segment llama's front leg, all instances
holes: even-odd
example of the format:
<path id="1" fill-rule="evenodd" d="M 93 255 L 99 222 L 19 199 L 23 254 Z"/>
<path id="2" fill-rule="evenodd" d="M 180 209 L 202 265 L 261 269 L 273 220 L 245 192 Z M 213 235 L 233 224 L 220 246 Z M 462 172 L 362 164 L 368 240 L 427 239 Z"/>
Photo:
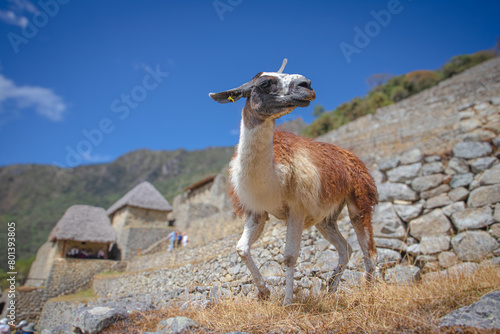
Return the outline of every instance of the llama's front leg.
<path id="1" fill-rule="evenodd" d="M 304 223 L 303 219 L 300 217 L 289 217 L 287 223 L 286 246 L 285 245 L 284 259 L 286 278 L 285 297 L 284 304 L 289 305 L 292 303 L 293 299 L 294 270 L 299 254 L 301 239 Z"/>
<path id="2" fill-rule="evenodd" d="M 245 223 L 244 230 L 236 248 L 241 258 L 248 268 L 259 291 L 259 299 L 267 299 L 270 295 L 270 291 L 267 287 L 258 268 L 252 258 L 250 250 L 251 246 L 260 236 L 264 228 L 267 217 L 267 213 L 251 213 Z"/>

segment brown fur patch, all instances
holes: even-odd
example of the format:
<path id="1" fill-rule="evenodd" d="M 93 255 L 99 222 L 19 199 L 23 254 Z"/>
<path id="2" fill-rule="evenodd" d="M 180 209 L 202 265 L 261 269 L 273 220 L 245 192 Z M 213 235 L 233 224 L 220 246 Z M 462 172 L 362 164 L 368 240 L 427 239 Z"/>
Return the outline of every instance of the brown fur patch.
<path id="1" fill-rule="evenodd" d="M 293 164 L 293 152 L 303 149 L 307 151 L 313 163 L 317 168 L 320 175 L 322 187 L 321 190 L 321 196 L 322 204 L 326 204 L 332 202 L 337 202 L 339 199 L 353 196 L 358 207 L 367 207 L 371 208 L 378 203 L 378 196 L 374 180 L 363 162 L 349 151 L 331 144 L 318 142 L 289 133 L 276 131 L 273 139 L 274 159 L 274 163 Z"/>

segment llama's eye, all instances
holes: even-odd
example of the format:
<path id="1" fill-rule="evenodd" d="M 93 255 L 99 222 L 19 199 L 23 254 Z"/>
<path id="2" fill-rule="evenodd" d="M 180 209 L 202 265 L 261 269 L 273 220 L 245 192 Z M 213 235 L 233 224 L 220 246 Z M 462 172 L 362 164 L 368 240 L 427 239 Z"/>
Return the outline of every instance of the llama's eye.
<path id="1" fill-rule="evenodd" d="M 268 88 L 271 84 L 270 80 L 264 80 L 266 81 L 261 82 L 259 86 L 262 88 Z"/>

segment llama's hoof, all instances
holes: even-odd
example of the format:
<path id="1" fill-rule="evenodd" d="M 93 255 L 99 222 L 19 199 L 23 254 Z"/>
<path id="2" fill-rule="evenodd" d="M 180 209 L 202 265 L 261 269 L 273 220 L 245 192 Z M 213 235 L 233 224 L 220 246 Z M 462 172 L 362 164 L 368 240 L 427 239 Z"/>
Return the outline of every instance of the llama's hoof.
<path id="1" fill-rule="evenodd" d="M 329 279 L 328 284 L 328 291 L 332 293 L 334 293 L 337 291 L 340 284 L 341 275 L 337 274 L 338 275 L 334 275 Z"/>
<path id="2" fill-rule="evenodd" d="M 259 289 L 258 298 L 260 300 L 267 300 L 269 299 L 271 294 L 270 290 L 266 287 Z"/>
<path id="3" fill-rule="evenodd" d="M 370 286 L 374 285 L 376 282 L 376 278 L 374 273 L 370 273 L 366 272 L 364 276 L 365 282 Z"/>

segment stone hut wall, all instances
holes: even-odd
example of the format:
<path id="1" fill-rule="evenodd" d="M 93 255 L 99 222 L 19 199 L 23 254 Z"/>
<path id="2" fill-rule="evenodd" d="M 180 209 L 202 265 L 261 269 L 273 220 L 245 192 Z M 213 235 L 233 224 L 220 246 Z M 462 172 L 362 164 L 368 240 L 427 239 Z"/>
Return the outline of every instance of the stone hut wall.
<path id="1" fill-rule="evenodd" d="M 163 239 L 166 239 L 171 232 L 175 230 L 173 227 L 169 227 L 167 225 L 164 227 L 137 227 L 127 226 L 122 230 L 119 247 L 121 248 L 121 260 L 130 260 L 139 255 L 139 250 L 144 251 L 154 244 Z"/>
<path id="2" fill-rule="evenodd" d="M 149 227 L 168 227 L 168 211 L 163 211 L 153 210 L 135 207 L 128 207 L 128 215 L 126 221 L 125 226 L 140 227 L 146 226 Z"/>
<path id="3" fill-rule="evenodd" d="M 126 222 L 129 210 L 129 206 L 124 206 L 126 207 L 123 207 L 118 210 L 110 217 L 112 222 L 112 226 L 117 236 L 118 237 Z"/>
<path id="4" fill-rule="evenodd" d="M 112 225 L 117 235 L 117 244 L 120 251 L 120 256 L 121 260 L 127 260 L 137 256 L 140 250 L 144 250 L 163 238 L 166 238 L 170 232 L 174 230 L 172 227 L 169 227 L 169 212 L 127 206 L 117 211 L 114 215 Z"/>
<path id="5" fill-rule="evenodd" d="M 232 204 L 228 194 L 228 183 L 227 178 L 223 175 L 219 174 L 215 178 L 210 187 L 203 188 L 203 191 L 197 190 L 195 195 L 187 196 L 186 194 L 177 196 L 174 200 L 174 213 L 176 221 L 175 223 L 176 229 L 182 232 L 187 232 L 189 237 L 190 245 L 197 245 L 212 241 L 232 233 L 239 232 L 241 228 L 239 222 L 235 222 Z"/>

